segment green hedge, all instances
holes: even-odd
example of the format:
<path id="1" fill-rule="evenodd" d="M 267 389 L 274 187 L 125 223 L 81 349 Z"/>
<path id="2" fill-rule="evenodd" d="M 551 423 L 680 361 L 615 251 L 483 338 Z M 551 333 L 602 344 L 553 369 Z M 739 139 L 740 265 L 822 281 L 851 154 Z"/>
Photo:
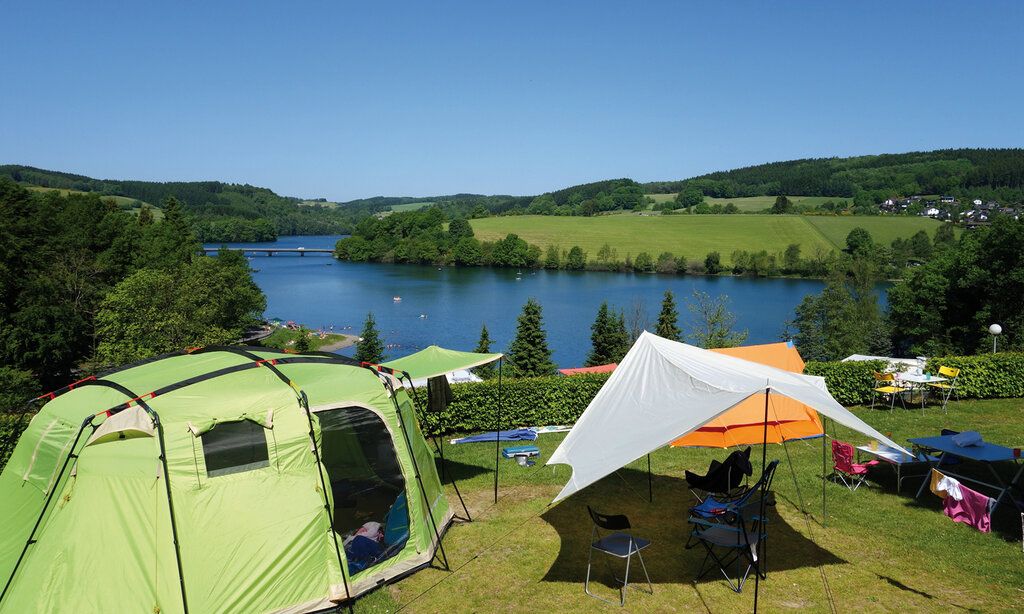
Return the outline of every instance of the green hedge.
<path id="1" fill-rule="evenodd" d="M 937 373 L 940 366 L 946 366 L 961 369 L 956 384 L 956 388 L 962 398 L 1001 398 L 1024 397 L 1024 352 L 1005 352 L 972 356 L 954 356 L 933 358 L 928 361 L 926 372 Z"/>
<path id="2" fill-rule="evenodd" d="M 829 391 L 840 404 L 847 406 L 870 403 L 873 389 L 875 387 L 874 373 L 885 369 L 886 361 L 816 362 L 811 361 L 805 364 L 805 374 L 824 377 Z"/>
<path id="3" fill-rule="evenodd" d="M 504 380 L 502 387 L 503 398 L 501 427 L 505 429 L 526 426 L 572 424 L 581 414 L 608 378 L 610 374 L 583 374 L 570 377 L 555 376 Z M 498 384 L 495 379 L 484 382 L 461 384 L 452 387 L 453 399 L 442 416 L 424 411 L 420 418 L 421 426 L 426 434 L 494 430 L 498 396 Z M 417 390 L 419 408 L 426 408 L 426 390 Z"/>

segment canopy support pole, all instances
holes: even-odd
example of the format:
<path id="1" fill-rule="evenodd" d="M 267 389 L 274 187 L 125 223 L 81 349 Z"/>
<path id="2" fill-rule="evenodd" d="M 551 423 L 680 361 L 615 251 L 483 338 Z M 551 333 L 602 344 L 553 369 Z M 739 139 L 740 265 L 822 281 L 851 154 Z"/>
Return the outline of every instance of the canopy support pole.
<path id="1" fill-rule="evenodd" d="M 442 485 L 445 483 L 446 475 L 446 461 L 443 450 L 443 440 L 439 440 L 438 435 L 433 435 L 431 438 L 439 455 L 441 463 L 440 481 Z M 421 415 L 426 415 L 421 409 L 416 396 L 416 389 L 410 374 L 402 370 L 399 375 L 399 379 L 405 378 L 412 392 L 411 396 L 414 406 Z M 472 522 L 472 518 L 464 501 L 456 481 L 453 475 L 452 480 L 452 484 L 462 507 L 466 515 L 465 518 L 456 516 L 458 519 Z M 430 395 L 429 381 L 428 379 L 428 400 Z"/>
<path id="2" fill-rule="evenodd" d="M 754 605 L 753 611 L 756 614 L 758 606 L 759 586 L 759 581 L 761 577 L 761 570 L 764 565 L 765 553 L 765 540 L 758 537 L 757 547 L 758 553 L 758 561 L 755 567 L 755 582 Z M 765 399 L 763 429 L 762 456 L 762 477 L 766 468 L 767 444 L 767 432 L 768 420 L 770 387 L 766 387 L 765 392 Z M 764 490 L 764 484 L 762 484 L 762 491 L 760 495 L 758 533 L 761 532 L 764 521 L 764 513 L 766 492 Z"/>
<path id="3" fill-rule="evenodd" d="M 498 380 L 498 400 L 496 414 L 496 434 L 494 488 L 494 502 L 496 505 L 498 498 L 499 467 L 500 459 L 500 442 L 501 420 L 501 413 L 503 398 L 503 389 L 502 385 L 503 369 L 503 358 L 499 358 L 498 367 L 499 365 Z"/>
<path id="4" fill-rule="evenodd" d="M 651 461 L 651 457 L 649 452 L 647 455 L 647 472 L 648 476 L 649 496 L 649 502 L 653 502 L 653 491 L 652 480 Z"/>
<path id="5" fill-rule="evenodd" d="M 806 507 L 802 496 L 802 492 L 799 486 L 794 466 L 793 466 L 790 454 L 788 450 L 787 440 L 783 439 L 782 444 L 787 457 L 787 461 L 798 497 L 800 505 L 800 510 L 803 514 L 807 514 Z"/>
<path id="6" fill-rule="evenodd" d="M 826 483 L 827 479 L 826 474 L 826 461 L 827 435 L 827 418 L 822 416 L 823 427 L 822 446 L 822 526 L 825 527 L 826 521 Z"/>

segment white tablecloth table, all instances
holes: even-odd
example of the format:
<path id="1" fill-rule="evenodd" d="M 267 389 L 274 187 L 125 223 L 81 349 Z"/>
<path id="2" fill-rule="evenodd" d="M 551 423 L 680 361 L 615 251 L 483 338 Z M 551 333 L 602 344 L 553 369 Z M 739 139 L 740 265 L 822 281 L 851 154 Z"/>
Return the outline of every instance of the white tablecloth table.
<path id="1" fill-rule="evenodd" d="M 925 399 L 925 393 L 929 384 L 944 382 L 949 381 L 945 377 L 927 374 L 921 374 L 909 372 L 903 373 L 895 373 L 895 379 L 897 384 L 909 390 L 911 394 L 911 402 L 913 402 L 913 392 L 917 390 L 920 394 L 920 401 L 923 410 Z"/>

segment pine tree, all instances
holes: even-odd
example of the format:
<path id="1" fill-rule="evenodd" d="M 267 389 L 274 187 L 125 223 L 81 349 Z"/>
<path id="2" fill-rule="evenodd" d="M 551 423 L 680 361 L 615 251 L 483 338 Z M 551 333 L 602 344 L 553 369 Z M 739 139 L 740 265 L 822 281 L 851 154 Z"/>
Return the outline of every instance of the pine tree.
<path id="1" fill-rule="evenodd" d="M 383 340 L 380 337 L 373 314 L 370 312 L 367 316 L 354 357 L 356 361 L 378 364 L 385 360 Z"/>
<path id="2" fill-rule="evenodd" d="M 542 326 L 542 310 L 540 304 L 531 297 L 524 306 L 518 320 L 517 331 L 509 350 L 509 364 L 516 375 L 524 377 L 550 375 L 554 374 L 555 366 L 551 359 L 551 352 L 547 345 L 546 334 Z"/>
<path id="3" fill-rule="evenodd" d="M 293 348 L 296 352 L 303 353 L 309 352 L 311 348 L 311 345 L 309 337 L 309 331 L 303 326 L 298 332 L 298 336 L 295 341 Z"/>
<path id="4" fill-rule="evenodd" d="M 627 330 L 624 311 L 620 311 L 617 317 L 613 316 L 610 317 L 611 329 L 611 350 L 609 362 L 619 363 L 631 347 L 631 343 L 629 334 Z"/>
<path id="5" fill-rule="evenodd" d="M 489 332 L 485 324 L 481 328 L 479 340 L 474 352 L 479 353 L 490 353 L 490 349 L 492 342 L 489 336 Z M 495 368 L 493 363 L 489 363 L 475 368 L 474 367 L 473 372 L 480 377 L 484 379 L 488 379 L 494 376 Z"/>
<path id="6" fill-rule="evenodd" d="M 660 313 L 658 319 L 656 330 L 656 334 L 667 339 L 678 341 L 680 336 L 681 332 L 677 324 L 678 316 L 673 293 L 669 290 L 665 291 Z"/>
<path id="7" fill-rule="evenodd" d="M 611 334 L 613 322 L 609 317 L 608 302 L 603 302 L 591 327 L 592 332 L 591 336 L 592 348 L 586 361 L 586 366 L 596 366 L 611 363 L 611 345 L 614 341 Z"/>

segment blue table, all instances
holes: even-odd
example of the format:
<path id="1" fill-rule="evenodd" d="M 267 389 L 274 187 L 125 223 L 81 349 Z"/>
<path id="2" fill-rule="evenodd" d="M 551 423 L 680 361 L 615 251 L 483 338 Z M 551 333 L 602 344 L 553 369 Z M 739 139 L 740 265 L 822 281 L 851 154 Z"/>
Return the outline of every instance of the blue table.
<path id="1" fill-rule="evenodd" d="M 939 470 L 945 475 L 995 489 L 999 491 L 992 512 L 997 508 L 1002 499 L 1008 495 L 1011 487 L 1017 485 L 1024 471 L 1024 465 L 1014 456 L 1013 449 L 986 442 L 976 446 L 959 446 L 954 443 L 954 435 L 911 438 L 909 442 L 923 449 L 944 453 L 936 459 L 928 461 L 931 468 Z M 989 483 L 950 472 L 941 468 L 944 460 L 952 457 L 987 464 L 997 483 Z M 1021 466 L 1009 483 L 1004 483 L 992 465 L 999 462 L 1012 462 Z M 919 497 L 930 481 L 930 469 L 915 496 Z M 1009 499 L 1020 511 L 1024 510 L 1010 495 Z"/>

